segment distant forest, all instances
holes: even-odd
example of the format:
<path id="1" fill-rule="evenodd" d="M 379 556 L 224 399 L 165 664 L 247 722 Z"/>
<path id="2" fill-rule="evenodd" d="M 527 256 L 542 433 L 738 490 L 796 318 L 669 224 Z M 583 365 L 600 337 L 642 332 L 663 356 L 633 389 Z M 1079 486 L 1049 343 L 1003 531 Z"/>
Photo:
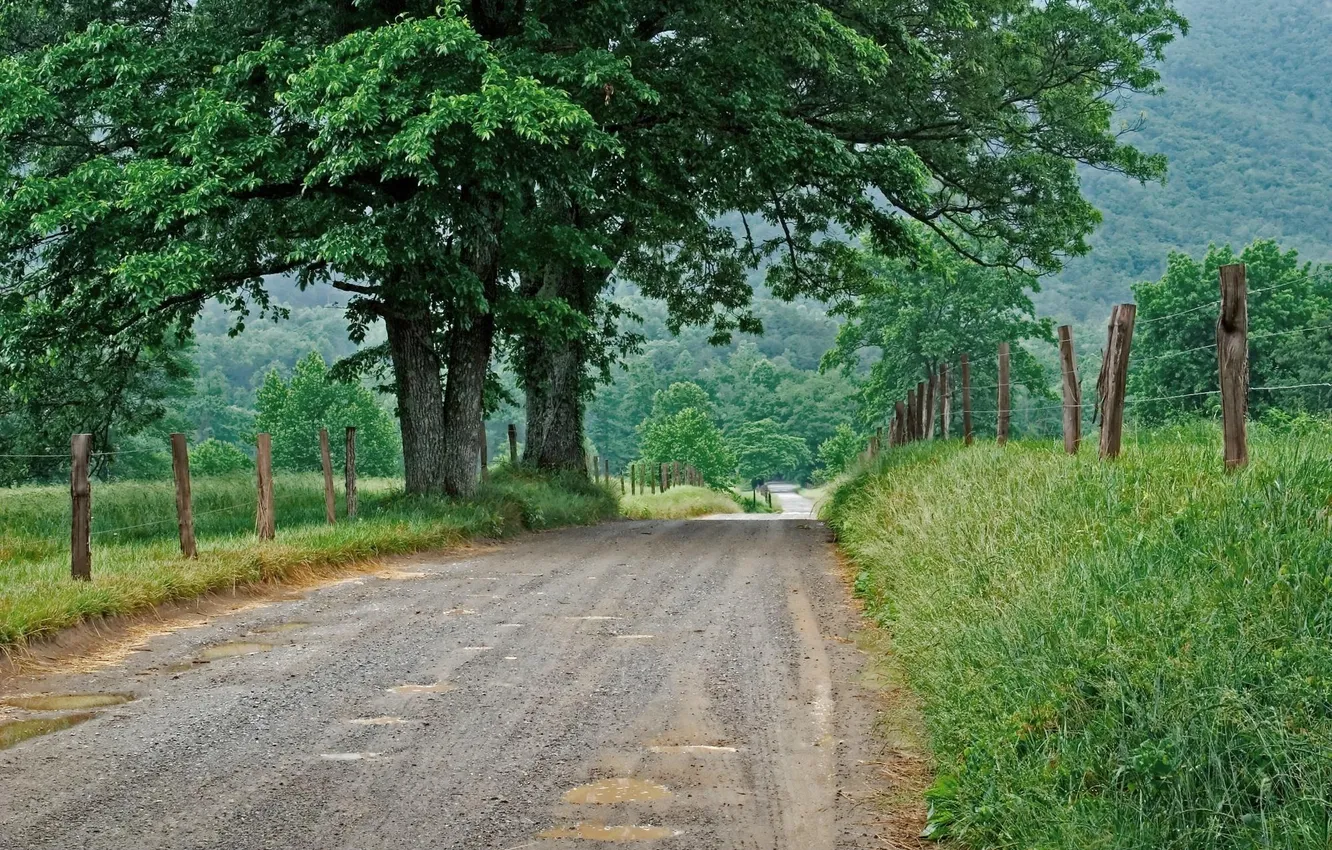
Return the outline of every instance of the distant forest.
<path id="1" fill-rule="evenodd" d="M 1169 251 L 1178 249 L 1199 257 L 1211 242 L 1233 244 L 1237 250 L 1257 238 L 1274 238 L 1312 262 L 1332 260 L 1332 40 L 1332 4 L 1324 0 L 1179 0 L 1177 5 L 1190 21 L 1190 33 L 1169 47 L 1163 71 L 1164 96 L 1125 102 L 1121 113 L 1126 124 L 1142 123 L 1133 144 L 1147 151 L 1164 153 L 1169 159 L 1168 183 L 1142 186 L 1119 177 L 1088 170 L 1082 175 L 1088 199 L 1104 212 L 1104 225 L 1092 238 L 1093 254 L 1071 260 L 1062 275 L 1046 281 L 1037 305 L 1046 313 L 1078 322 L 1103 323 L 1111 304 L 1128 299 L 1132 283 L 1161 277 Z"/>

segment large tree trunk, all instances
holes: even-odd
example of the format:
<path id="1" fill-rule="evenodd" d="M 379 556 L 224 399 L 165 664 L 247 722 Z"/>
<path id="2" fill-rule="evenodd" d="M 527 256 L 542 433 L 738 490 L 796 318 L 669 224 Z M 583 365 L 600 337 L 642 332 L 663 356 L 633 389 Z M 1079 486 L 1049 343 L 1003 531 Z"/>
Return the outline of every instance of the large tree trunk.
<path id="1" fill-rule="evenodd" d="M 592 342 L 583 332 L 572 332 L 565 335 L 533 335 L 523 341 L 523 366 L 521 370 L 526 396 L 527 418 L 527 437 L 523 462 L 541 469 L 586 471 L 584 444 L 584 414 L 588 377 L 586 373 Z M 528 282 L 526 294 L 539 300 L 561 298 L 584 316 L 592 316 L 598 295 L 610 275 L 605 269 L 571 268 L 553 265 L 545 270 L 540 279 Z"/>
<path id="2" fill-rule="evenodd" d="M 449 332 L 447 383 L 443 405 L 445 425 L 449 438 L 444 454 L 443 469 L 445 491 L 452 497 L 466 497 L 475 493 L 478 483 L 478 468 L 482 424 L 485 382 L 493 345 L 494 329 L 494 314 L 486 313 L 472 318 L 469 324 L 457 324 Z"/>
<path id="3" fill-rule="evenodd" d="M 433 345 L 433 320 L 424 308 L 418 315 L 398 313 L 384 316 L 395 379 L 398 413 L 403 445 L 406 493 L 416 495 L 440 495 L 446 492 L 444 472 L 446 426 L 439 357 Z"/>

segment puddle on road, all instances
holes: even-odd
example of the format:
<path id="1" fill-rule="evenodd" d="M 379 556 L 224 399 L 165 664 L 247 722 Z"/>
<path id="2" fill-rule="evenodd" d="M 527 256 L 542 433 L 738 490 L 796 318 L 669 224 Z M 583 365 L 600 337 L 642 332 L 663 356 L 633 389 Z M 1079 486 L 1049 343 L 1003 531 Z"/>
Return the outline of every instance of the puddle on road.
<path id="1" fill-rule="evenodd" d="M 454 608 L 443 612 L 445 616 L 461 616 L 474 615 L 478 612 L 474 610 L 463 608 Z"/>
<path id="2" fill-rule="evenodd" d="M 597 782 L 572 789 L 564 795 L 565 802 L 576 804 L 592 804 L 609 805 L 630 802 L 646 802 L 667 799 L 672 796 L 672 792 L 665 786 L 639 779 L 625 777 L 602 780 Z"/>
<path id="3" fill-rule="evenodd" d="M 353 725 L 366 726 L 380 726 L 395 725 L 407 723 L 403 718 L 395 716 L 380 716 L 382 717 L 358 718 L 347 721 Z"/>
<path id="4" fill-rule="evenodd" d="M 656 635 L 646 634 L 634 634 L 630 635 L 617 635 L 614 637 L 618 640 L 643 640 L 654 639 Z"/>
<path id="5" fill-rule="evenodd" d="M 621 620 L 621 617 L 609 616 L 567 616 L 563 618 L 567 620 L 584 621 L 604 621 Z"/>
<path id="6" fill-rule="evenodd" d="M 326 753 L 319 755 L 322 760 L 345 762 L 372 759 L 378 757 L 382 753 L 374 752 L 355 752 L 351 753 Z"/>
<path id="7" fill-rule="evenodd" d="M 301 621 L 292 621 L 254 629 L 253 632 L 257 634 L 280 634 L 307 628 L 313 624 Z"/>
<path id="8" fill-rule="evenodd" d="M 678 836 L 681 832 L 661 827 L 629 825 L 612 826 L 580 823 L 572 825 L 555 827 L 537 834 L 539 839 L 575 839 L 610 842 L 653 841 Z"/>
<path id="9" fill-rule="evenodd" d="M 0 723 L 0 750 L 7 749 L 32 738 L 69 728 L 97 716 L 92 711 L 57 717 L 10 721 Z"/>
<path id="10" fill-rule="evenodd" d="M 134 701 L 135 695 L 128 693 L 79 693 L 75 694 L 45 694 L 5 698 L 0 704 L 31 711 L 59 711 L 79 709 L 83 710 L 118 705 Z"/>
<path id="11" fill-rule="evenodd" d="M 734 753 L 738 752 L 737 748 L 728 746 L 706 745 L 680 745 L 676 746 L 652 746 L 648 749 L 655 754 L 700 754 L 723 753 Z"/>
<path id="12" fill-rule="evenodd" d="M 209 662 L 218 660 L 267 652 L 275 648 L 274 644 L 260 642 L 238 641 L 205 648 L 196 656 L 197 660 Z"/>
<path id="13" fill-rule="evenodd" d="M 451 692 L 457 688 L 455 684 L 441 681 L 431 684 L 405 684 L 390 688 L 387 692 L 398 694 L 435 694 Z"/>

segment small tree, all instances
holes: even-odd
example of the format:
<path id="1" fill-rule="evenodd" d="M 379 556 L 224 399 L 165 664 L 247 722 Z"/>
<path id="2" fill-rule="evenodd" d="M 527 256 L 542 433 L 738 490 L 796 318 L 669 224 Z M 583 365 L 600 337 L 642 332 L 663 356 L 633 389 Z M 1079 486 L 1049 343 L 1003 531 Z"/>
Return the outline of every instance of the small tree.
<path id="1" fill-rule="evenodd" d="M 331 435 L 340 434 L 346 426 L 356 426 L 358 441 L 357 467 L 367 475 L 391 475 L 397 473 L 401 455 L 397 433 L 387 412 L 377 404 L 373 394 L 362 385 L 333 380 L 321 354 L 314 352 L 298 362 L 290 380 L 284 380 L 274 369 L 268 373 L 258 393 L 256 431 L 271 433 L 273 440 L 273 462 L 276 469 L 313 472 L 321 468 L 318 431 L 326 427 Z M 338 451 L 334 462 L 340 464 L 342 454 Z"/>
<path id="2" fill-rule="evenodd" d="M 769 418 L 757 421 L 746 423 L 736 428 L 729 441 L 737 459 L 738 473 L 742 481 L 766 480 L 785 475 L 797 475 L 807 469 L 812 459 L 803 439 L 783 432 L 778 424 Z"/>
<path id="3" fill-rule="evenodd" d="M 197 476 L 217 476 L 233 474 L 249 470 L 252 465 L 251 459 L 235 445 L 214 438 L 210 438 L 194 446 L 189 453 L 191 473 Z"/>
<path id="4" fill-rule="evenodd" d="M 831 478 L 845 471 L 864 447 L 864 439 L 845 423 L 838 426 L 834 435 L 819 446 L 818 455 L 826 478 Z"/>
<path id="5" fill-rule="evenodd" d="M 667 389 L 659 391 L 653 397 L 652 417 L 656 418 L 670 416 L 689 408 L 700 411 L 710 419 L 715 418 L 715 411 L 711 397 L 701 386 L 692 382 L 677 382 L 671 384 Z"/>
<path id="6" fill-rule="evenodd" d="M 640 440 L 644 459 L 654 464 L 678 461 L 696 467 L 708 486 L 718 488 L 726 487 L 733 480 L 736 458 L 719 429 L 705 413 L 695 408 L 686 408 L 674 414 L 649 419 L 640 426 Z"/>

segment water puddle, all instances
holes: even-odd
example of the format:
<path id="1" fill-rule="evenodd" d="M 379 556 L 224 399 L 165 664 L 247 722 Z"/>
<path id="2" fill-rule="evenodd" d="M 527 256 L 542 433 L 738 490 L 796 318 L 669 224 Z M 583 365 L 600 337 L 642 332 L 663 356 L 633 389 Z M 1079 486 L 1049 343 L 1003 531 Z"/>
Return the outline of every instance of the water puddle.
<path id="1" fill-rule="evenodd" d="M 258 642 L 238 641 L 205 648 L 196 656 L 197 660 L 207 662 L 267 652 L 275 648 L 274 644 Z"/>
<path id="2" fill-rule="evenodd" d="M 320 758 L 325 760 L 342 762 L 357 761 L 376 758 L 382 753 L 374 752 L 352 752 L 350 753 L 325 753 L 320 755 Z"/>
<path id="3" fill-rule="evenodd" d="M 32 738 L 69 728 L 91 719 L 95 714 L 91 712 L 84 712 L 57 717 L 0 722 L 0 750 L 7 749 Z"/>
<path id="4" fill-rule="evenodd" d="M 738 753 L 738 748 L 727 746 L 699 745 L 681 745 L 679 746 L 651 746 L 649 751 L 659 754 L 700 754 L 723 753 Z"/>
<path id="5" fill-rule="evenodd" d="M 300 621 L 294 621 L 257 628 L 252 631 L 257 634 L 281 634 L 307 628 L 313 624 Z"/>
<path id="6" fill-rule="evenodd" d="M 403 724 L 408 722 L 402 718 L 395 716 L 380 716 L 382 717 L 358 718 L 347 721 L 353 725 L 366 726 L 383 726 Z"/>
<path id="7" fill-rule="evenodd" d="M 665 786 L 634 778 L 613 778 L 578 787 L 570 790 L 563 796 L 566 802 L 574 804 L 600 804 L 609 805 L 630 802 L 647 802 L 666 799 L 672 797 L 672 792 Z"/>
<path id="8" fill-rule="evenodd" d="M 469 646 L 465 647 L 462 647 L 462 650 L 467 651 L 472 651 L 477 652 L 488 651 L 494 648 L 493 647 L 487 646 Z"/>
<path id="9" fill-rule="evenodd" d="M 575 839 L 610 842 L 652 841 L 678 836 L 681 832 L 661 827 L 649 826 L 630 826 L 626 825 L 614 826 L 580 823 L 572 825 L 555 827 L 538 834 L 537 838 L 558 840 L 563 839 Z"/>
<path id="10" fill-rule="evenodd" d="M 518 623 L 503 623 L 496 626 L 499 628 L 506 628 L 511 629 L 520 628 L 524 627 L 524 624 Z"/>
<path id="11" fill-rule="evenodd" d="M 518 660 L 518 657 L 514 656 L 506 656 L 505 655 L 504 660 L 509 661 L 514 661 Z"/>
<path id="12" fill-rule="evenodd" d="M 454 609 L 446 610 L 444 613 L 445 616 L 459 616 L 474 615 L 478 612 L 474 610 L 463 608 L 456 608 Z"/>
<path id="13" fill-rule="evenodd" d="M 582 621 L 604 621 L 621 620 L 621 617 L 609 616 L 568 616 L 563 619 L 569 620 Z"/>
<path id="14" fill-rule="evenodd" d="M 128 693 L 83 693 L 79 694 L 48 694 L 12 697 L 1 700 L 0 704 L 31 711 L 46 711 L 83 710 L 118 705 L 134 701 L 135 695 Z"/>
<path id="15" fill-rule="evenodd" d="M 656 635 L 646 634 L 635 634 L 631 635 L 617 635 L 615 636 L 617 640 L 643 640 L 654 639 Z"/>
<path id="16" fill-rule="evenodd" d="M 442 681 L 431 684 L 405 684 L 387 689 L 390 693 L 410 695 L 411 694 L 433 694 L 446 693 L 455 690 L 457 686 L 451 683 Z"/>

